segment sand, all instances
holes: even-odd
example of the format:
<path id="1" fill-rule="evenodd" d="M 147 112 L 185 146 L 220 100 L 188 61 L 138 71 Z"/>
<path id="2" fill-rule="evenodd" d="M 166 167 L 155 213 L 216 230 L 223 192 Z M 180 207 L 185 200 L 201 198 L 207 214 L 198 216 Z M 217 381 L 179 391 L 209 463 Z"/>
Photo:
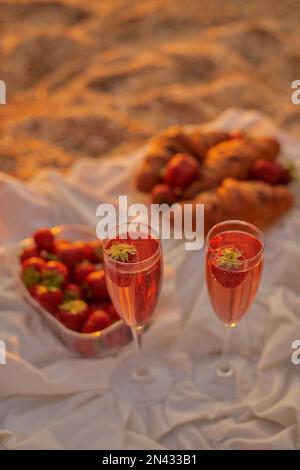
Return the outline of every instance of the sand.
<path id="1" fill-rule="evenodd" d="M 20 0 L 11 1 L 1 0 L 0 5 L 0 78 L 7 83 L 7 105 L 0 105 L 0 170 L 26 180 L 40 167 L 53 167 L 64 171 L 79 157 L 100 158 L 104 156 L 121 154 L 137 147 L 160 130 L 173 124 L 201 123 L 214 118 L 221 112 L 232 106 L 261 110 L 270 116 L 284 129 L 295 135 L 300 133 L 300 107 L 291 103 L 291 82 L 300 78 L 300 2 L 296 0 L 287 1 L 271 0 L 246 2 L 235 0 L 104 0 L 66 0 L 48 1 Z"/>

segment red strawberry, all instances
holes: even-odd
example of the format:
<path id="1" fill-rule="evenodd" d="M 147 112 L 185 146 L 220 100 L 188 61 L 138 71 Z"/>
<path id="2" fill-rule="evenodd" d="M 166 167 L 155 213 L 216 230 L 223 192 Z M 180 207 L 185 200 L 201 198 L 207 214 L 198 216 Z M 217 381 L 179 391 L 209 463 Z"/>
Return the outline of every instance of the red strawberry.
<path id="1" fill-rule="evenodd" d="M 68 283 L 70 284 L 67 284 L 64 290 L 64 301 L 75 300 L 84 298 L 83 297 L 83 292 L 80 286 L 77 285 L 72 283 Z"/>
<path id="2" fill-rule="evenodd" d="M 91 273 L 95 271 L 96 269 L 95 265 L 91 263 L 88 261 L 83 261 L 83 262 L 76 266 L 73 272 L 72 278 L 75 283 L 79 285 L 83 285 L 87 276 Z"/>
<path id="3" fill-rule="evenodd" d="M 215 279 L 224 287 L 233 289 L 240 285 L 244 280 L 247 274 L 247 271 L 238 271 L 239 268 L 243 259 L 242 253 L 237 250 L 233 248 L 223 248 L 218 253 L 219 259 L 215 262 L 210 264 L 210 268 Z"/>
<path id="4" fill-rule="evenodd" d="M 36 246 L 34 245 L 30 245 L 32 246 L 25 247 L 20 256 L 20 258 L 21 262 L 22 262 L 29 258 L 34 257 L 40 257 L 40 253 Z"/>
<path id="5" fill-rule="evenodd" d="M 33 295 L 38 302 L 48 311 L 53 314 L 57 313 L 58 306 L 62 303 L 63 299 L 63 295 L 62 290 L 56 287 L 49 287 L 40 285 L 36 287 Z"/>
<path id="6" fill-rule="evenodd" d="M 69 247 L 71 243 L 69 241 L 62 239 L 57 239 L 55 240 L 54 241 L 54 254 L 58 256 L 59 257 L 63 254 L 65 250 Z"/>
<path id="7" fill-rule="evenodd" d="M 82 326 L 85 322 L 90 314 L 88 304 L 82 300 L 70 300 L 60 305 L 56 316 L 66 327 L 72 330 L 76 331 L 80 331 Z"/>
<path id="8" fill-rule="evenodd" d="M 55 253 L 64 264 L 70 269 L 81 262 L 85 259 L 85 253 L 82 244 L 77 242 L 73 243 L 68 242 L 64 241 L 60 241 L 55 244 Z"/>
<path id="9" fill-rule="evenodd" d="M 223 287 L 230 288 L 234 288 L 241 284 L 245 278 L 247 273 L 245 272 L 234 272 L 221 269 L 213 265 L 211 265 L 211 269 L 213 274 L 215 278 Z"/>
<path id="10" fill-rule="evenodd" d="M 108 299 L 109 297 L 106 284 L 105 274 L 103 270 L 97 271 L 91 273 L 86 277 L 85 282 L 85 286 L 88 298 L 96 300 L 101 301 Z"/>
<path id="11" fill-rule="evenodd" d="M 52 232 L 49 228 L 41 228 L 34 233 L 33 237 L 35 241 L 36 245 L 39 250 L 45 250 L 51 252 L 53 251 L 54 247 L 54 236 Z"/>
<path id="12" fill-rule="evenodd" d="M 44 260 L 36 257 L 32 257 L 24 260 L 22 266 L 21 278 L 23 282 L 28 289 L 32 287 L 33 285 L 41 282 L 43 278 L 43 272 L 45 268 L 46 264 Z"/>
<path id="13" fill-rule="evenodd" d="M 100 302 L 91 302 L 89 305 L 90 311 L 92 312 L 96 310 L 107 310 L 107 308 L 111 305 L 109 300 L 107 299 L 106 301 Z"/>
<path id="14" fill-rule="evenodd" d="M 119 244 L 119 240 L 112 240 L 108 246 L 106 250 L 107 254 L 115 261 L 122 263 L 127 263 L 129 262 L 134 263 L 137 259 L 137 252 L 136 248 L 132 245 L 128 243 L 120 243 Z M 127 287 L 131 284 L 132 275 L 131 273 L 123 272 L 113 265 L 108 264 L 106 266 L 107 275 L 109 276 L 113 283 L 120 287 Z"/>
<path id="15" fill-rule="evenodd" d="M 278 163 L 267 160 L 262 159 L 258 159 L 254 164 L 250 171 L 250 178 L 256 180 L 262 181 L 269 184 L 274 185 L 279 183 L 281 175 L 282 170 L 282 166 Z"/>
<path id="16" fill-rule="evenodd" d="M 163 177 L 164 182 L 172 188 L 179 188 L 183 189 L 188 186 L 191 182 L 197 178 L 199 173 L 199 166 L 197 160 L 189 154 L 180 153 L 172 157 L 168 163 Z"/>
<path id="17" fill-rule="evenodd" d="M 176 199 L 174 194 L 169 186 L 165 184 L 159 184 L 155 186 L 154 187 L 151 192 L 151 202 L 154 204 L 161 204 L 165 203 L 169 205 L 171 205 L 176 202 Z"/>
<path id="18" fill-rule="evenodd" d="M 39 257 L 32 257 L 25 259 L 22 263 L 22 267 L 25 269 L 31 267 L 29 268 L 33 268 L 40 272 L 44 271 L 46 264 L 46 262 L 42 259 Z"/>
<path id="19" fill-rule="evenodd" d="M 279 180 L 279 184 L 288 184 L 292 181 L 293 177 L 293 175 L 292 171 L 288 168 L 282 168 L 280 174 Z"/>
<path id="20" fill-rule="evenodd" d="M 120 317 L 113 304 L 110 304 L 106 309 L 106 310 L 110 316 L 114 321 L 116 321 L 120 320 Z"/>
<path id="21" fill-rule="evenodd" d="M 50 286 L 60 287 L 64 285 L 68 282 L 69 278 L 69 273 L 68 269 L 64 264 L 59 261 L 48 261 L 46 264 L 43 275 L 44 279 L 43 284 Z"/>
<path id="22" fill-rule="evenodd" d="M 90 261 L 92 263 L 98 263 L 102 261 L 103 259 L 103 255 L 102 242 L 99 240 L 95 240 L 86 242 L 80 241 L 74 242 L 74 246 L 81 249 L 83 253 L 84 258 L 82 259 Z"/>
<path id="23" fill-rule="evenodd" d="M 93 251 L 93 256 L 91 260 L 91 261 L 95 263 L 99 263 L 103 261 L 103 249 L 102 242 L 99 240 L 95 240 L 91 242 L 89 242 L 89 244 Z"/>
<path id="24" fill-rule="evenodd" d="M 74 243 L 74 245 L 78 250 L 78 248 L 82 250 L 84 258 L 82 259 L 92 262 L 94 254 L 94 252 L 93 247 L 92 247 L 90 242 L 78 241 Z"/>
<path id="25" fill-rule="evenodd" d="M 36 298 L 37 291 L 40 286 L 40 284 L 37 284 L 36 283 L 32 284 L 32 285 L 28 287 L 28 290 L 32 297 Z"/>
<path id="26" fill-rule="evenodd" d="M 79 241 L 77 241 L 73 243 L 73 248 L 76 249 L 82 259 L 82 261 L 85 260 L 92 262 L 94 261 L 94 249 L 91 242 Z"/>
<path id="27" fill-rule="evenodd" d="M 84 324 L 82 328 L 82 333 L 92 333 L 98 331 L 100 331 L 110 326 L 113 322 L 111 318 L 107 312 L 103 310 L 97 310 L 92 313 Z"/>

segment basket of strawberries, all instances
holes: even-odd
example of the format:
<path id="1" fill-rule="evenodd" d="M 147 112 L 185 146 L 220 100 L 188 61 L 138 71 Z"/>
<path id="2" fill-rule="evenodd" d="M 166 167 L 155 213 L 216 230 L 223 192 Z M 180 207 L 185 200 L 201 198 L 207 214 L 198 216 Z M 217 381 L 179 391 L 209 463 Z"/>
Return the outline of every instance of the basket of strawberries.
<path id="1" fill-rule="evenodd" d="M 87 226 L 75 225 L 64 225 L 51 228 L 43 228 L 36 231 L 31 238 L 25 240 L 9 251 L 10 265 L 13 270 L 25 299 L 40 313 L 53 332 L 71 349 L 86 357 L 102 357 L 113 354 L 123 345 L 127 344 L 131 339 L 130 330 L 120 318 L 110 300 L 106 285 L 105 274 L 102 261 L 102 244 L 100 240 L 95 240 L 93 230 Z"/>

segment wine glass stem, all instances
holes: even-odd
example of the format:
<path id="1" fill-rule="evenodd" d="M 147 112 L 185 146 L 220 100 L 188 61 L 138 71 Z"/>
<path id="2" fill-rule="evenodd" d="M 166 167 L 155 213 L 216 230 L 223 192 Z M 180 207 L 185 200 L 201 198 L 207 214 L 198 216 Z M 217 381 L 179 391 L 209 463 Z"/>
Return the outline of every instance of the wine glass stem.
<path id="1" fill-rule="evenodd" d="M 144 330 L 143 326 L 136 326 L 132 327 L 132 332 L 135 343 L 137 345 L 137 349 L 139 353 L 142 352 L 142 344 L 143 330 Z"/>
<path id="2" fill-rule="evenodd" d="M 223 344 L 222 355 L 221 353 L 220 363 L 217 369 L 217 375 L 225 378 L 230 377 L 234 374 L 234 370 L 231 365 L 228 357 L 229 353 L 231 336 L 231 327 L 229 326 L 225 326 L 224 340 Z"/>
<path id="3" fill-rule="evenodd" d="M 134 326 L 136 327 L 132 327 L 132 332 L 134 339 L 135 342 L 137 346 L 138 353 L 142 353 L 142 340 L 144 327 L 142 326 Z M 133 379 L 136 381 L 143 381 L 149 378 L 150 374 L 150 371 L 145 367 L 144 367 L 142 363 L 141 366 L 140 366 L 133 371 Z"/>

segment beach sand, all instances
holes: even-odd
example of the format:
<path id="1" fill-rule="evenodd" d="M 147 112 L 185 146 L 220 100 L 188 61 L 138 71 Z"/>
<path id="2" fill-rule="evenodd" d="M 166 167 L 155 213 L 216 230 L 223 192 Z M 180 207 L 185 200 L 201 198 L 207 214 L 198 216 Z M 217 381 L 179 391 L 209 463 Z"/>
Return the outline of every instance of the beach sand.
<path id="1" fill-rule="evenodd" d="M 159 131 L 171 125 L 204 122 L 213 118 L 230 106 L 261 110 L 273 118 L 278 125 L 295 135 L 300 133 L 300 107 L 291 103 L 291 82 L 300 78 L 300 2 L 296 0 L 285 1 L 271 0 L 244 2 L 237 0 L 104 0 L 66 0 L 44 1 L 24 0 L 4 1 L 0 2 L 0 79 L 5 81 L 7 86 L 7 105 L 0 105 L 0 169 L 23 179 L 29 178 L 41 167 L 54 167 L 64 171 L 79 157 L 100 158 L 104 156 L 121 154 L 137 147 Z"/>

